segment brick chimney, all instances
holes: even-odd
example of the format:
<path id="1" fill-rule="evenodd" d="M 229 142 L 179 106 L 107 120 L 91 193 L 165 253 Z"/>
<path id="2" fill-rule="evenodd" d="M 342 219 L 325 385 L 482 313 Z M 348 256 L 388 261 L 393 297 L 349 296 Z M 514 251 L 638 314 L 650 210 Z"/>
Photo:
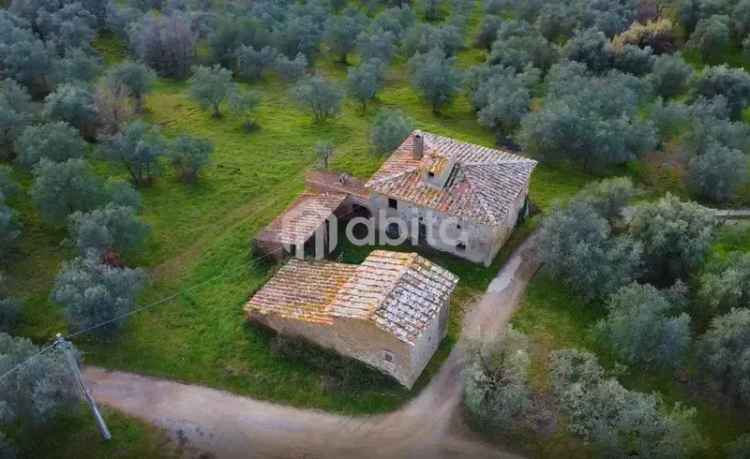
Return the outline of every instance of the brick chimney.
<path id="1" fill-rule="evenodd" d="M 424 155 L 424 139 L 421 133 L 417 132 L 414 136 L 413 147 L 413 158 L 416 160 L 421 160 Z"/>

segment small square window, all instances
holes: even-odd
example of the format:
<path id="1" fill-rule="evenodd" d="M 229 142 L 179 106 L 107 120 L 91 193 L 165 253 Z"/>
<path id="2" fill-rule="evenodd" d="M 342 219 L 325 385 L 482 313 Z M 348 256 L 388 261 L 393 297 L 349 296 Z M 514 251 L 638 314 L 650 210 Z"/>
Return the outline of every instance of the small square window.
<path id="1" fill-rule="evenodd" d="M 393 363 L 394 361 L 394 354 L 389 351 L 383 351 L 383 357 L 385 362 L 389 363 Z"/>
<path id="2" fill-rule="evenodd" d="M 461 242 L 456 245 L 456 248 L 457 250 L 462 252 L 466 250 L 466 244 Z"/>
<path id="3" fill-rule="evenodd" d="M 430 178 L 434 178 L 435 176 L 434 172 L 430 171 L 429 173 L 428 171 L 428 175 Z"/>
<path id="4" fill-rule="evenodd" d="M 398 207 L 398 203 L 396 199 L 388 199 L 388 207 L 392 209 L 397 209 Z"/>
<path id="5" fill-rule="evenodd" d="M 460 223 L 456 225 L 457 229 L 460 230 L 462 229 L 462 225 Z"/>

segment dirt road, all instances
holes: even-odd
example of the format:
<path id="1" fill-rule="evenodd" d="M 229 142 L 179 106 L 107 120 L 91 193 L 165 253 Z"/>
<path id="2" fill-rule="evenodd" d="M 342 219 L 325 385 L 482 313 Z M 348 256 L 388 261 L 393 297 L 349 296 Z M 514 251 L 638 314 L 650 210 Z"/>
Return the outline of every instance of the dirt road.
<path id="1" fill-rule="evenodd" d="M 518 458 L 484 443 L 466 429 L 460 419 L 462 347 L 459 343 L 439 372 L 417 398 L 400 410 L 383 416 L 353 418 L 309 410 L 304 410 L 263 402 L 213 389 L 95 368 L 86 368 L 85 375 L 98 401 L 166 429 L 170 436 L 183 446 L 187 457 L 248 458 L 425 458 Z M 533 235 L 513 254 L 471 314 L 465 319 L 463 337 L 490 339 L 500 335 L 516 309 L 528 282 L 539 267 L 534 251 Z"/>

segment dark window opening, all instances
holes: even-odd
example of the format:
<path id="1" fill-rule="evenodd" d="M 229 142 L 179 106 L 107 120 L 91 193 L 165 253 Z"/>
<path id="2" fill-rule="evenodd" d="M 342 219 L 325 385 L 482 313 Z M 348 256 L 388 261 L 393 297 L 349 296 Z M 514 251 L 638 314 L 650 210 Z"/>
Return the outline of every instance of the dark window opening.
<path id="1" fill-rule="evenodd" d="M 392 209 L 397 209 L 398 207 L 398 203 L 396 199 L 389 199 L 388 202 L 388 207 Z"/>
<path id="2" fill-rule="evenodd" d="M 430 171 L 429 173 L 428 171 L 428 175 L 430 178 L 434 178 L 435 176 L 434 172 Z"/>
<path id="3" fill-rule="evenodd" d="M 458 243 L 456 246 L 456 248 L 457 250 L 462 252 L 466 250 L 466 244 L 464 243 Z"/>
<path id="4" fill-rule="evenodd" d="M 400 237 L 400 227 L 398 223 L 392 223 L 387 226 L 386 231 L 386 232 L 390 237 L 395 239 Z"/>
<path id="5" fill-rule="evenodd" d="M 393 363 L 394 359 L 394 357 L 392 353 L 388 351 L 384 351 L 384 358 L 385 362 L 392 363 Z"/>

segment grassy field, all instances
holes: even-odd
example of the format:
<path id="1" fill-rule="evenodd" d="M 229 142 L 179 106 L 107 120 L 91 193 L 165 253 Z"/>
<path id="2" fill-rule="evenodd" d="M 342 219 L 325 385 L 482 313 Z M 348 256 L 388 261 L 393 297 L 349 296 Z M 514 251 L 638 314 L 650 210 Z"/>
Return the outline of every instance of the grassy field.
<path id="1" fill-rule="evenodd" d="M 325 389 L 320 373 L 303 364 L 289 362 L 269 351 L 269 337 L 246 324 L 241 308 L 246 300 L 269 277 L 270 267 L 250 258 L 250 241 L 257 232 L 288 205 L 303 188 L 303 173 L 317 162 L 312 147 L 320 140 L 331 140 L 337 148 L 330 167 L 365 179 L 378 169 L 385 156 L 372 154 L 369 144 L 369 123 L 379 107 L 399 108 L 414 118 L 419 128 L 479 144 L 494 145 L 494 134 L 479 126 L 467 100 L 462 97 L 440 115 L 435 115 L 410 87 L 403 63 L 397 63 L 388 74 L 387 85 L 376 104 L 364 116 L 353 102 L 347 102 L 340 116 L 324 124 L 316 125 L 308 114 L 297 109 L 289 98 L 288 87 L 272 77 L 253 85 L 263 98 L 256 117 L 260 129 L 249 134 L 242 129 L 243 120 L 228 114 L 218 120 L 189 100 L 186 83 L 161 80 L 147 100 L 147 119 L 160 126 L 169 137 L 185 132 L 211 140 L 215 146 L 214 161 L 196 185 L 184 185 L 168 171 L 151 187 L 142 189 L 145 203 L 144 218 L 153 229 L 145 250 L 126 261 L 150 269 L 153 281 L 141 299 L 143 305 L 180 292 L 178 298 L 133 317 L 123 332 L 109 342 L 80 341 L 87 363 L 215 386 L 260 398 L 301 406 L 355 413 L 381 412 L 395 408 L 420 390 L 404 391 L 396 386 L 332 392 Z M 61 309 L 47 299 L 60 263 L 74 254 L 62 244 L 66 231 L 43 225 L 25 196 L 16 203 L 21 210 L 25 229 L 22 245 L 23 257 L 15 262 L 9 274 L 15 291 L 28 303 L 18 333 L 43 342 L 66 327 Z M 541 165 L 532 185 L 533 200 L 542 208 L 577 191 L 591 177 L 569 170 Z M 502 258 L 489 270 L 443 256 L 440 261 L 462 277 L 454 311 L 483 290 L 500 265 Z M 122 45 L 108 38 L 97 43 L 111 64 L 123 56 Z M 335 79 L 344 78 L 346 67 L 324 58 L 318 63 L 320 71 Z M 125 178 L 124 171 L 99 162 L 92 156 L 97 171 L 104 175 Z M 454 320 L 451 337 L 431 368 L 435 369 L 455 339 L 459 320 Z M 27 187 L 30 183 L 30 176 L 17 170 L 18 179 Z M 480 58 L 470 51 L 462 61 L 468 63 Z"/>

